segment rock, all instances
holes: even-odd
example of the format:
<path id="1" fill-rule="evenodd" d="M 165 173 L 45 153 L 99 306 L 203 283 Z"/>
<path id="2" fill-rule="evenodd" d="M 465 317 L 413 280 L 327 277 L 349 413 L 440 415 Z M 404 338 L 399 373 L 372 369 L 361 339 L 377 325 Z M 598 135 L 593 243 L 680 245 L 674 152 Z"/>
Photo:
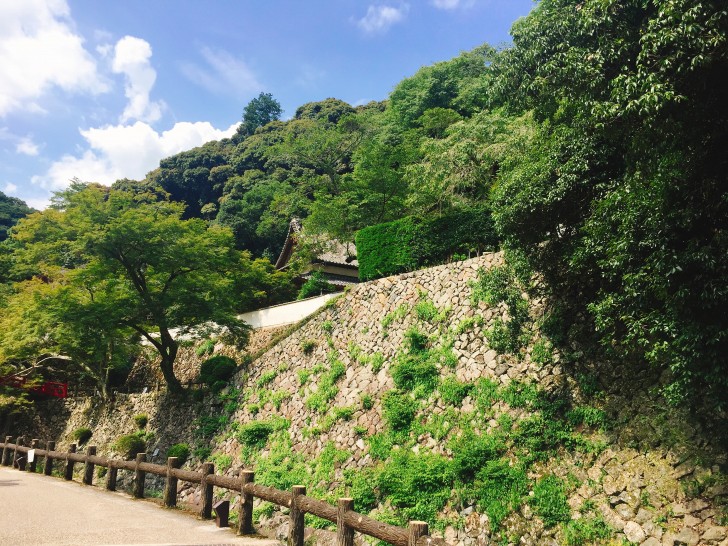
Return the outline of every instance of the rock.
<path id="1" fill-rule="evenodd" d="M 669 543 L 673 546 L 679 546 L 682 544 L 689 546 L 694 546 L 698 544 L 700 540 L 700 536 L 695 530 L 688 528 L 683 528 L 680 532 L 674 535 L 673 543 Z M 665 542 L 663 538 L 663 544 Z M 668 535 L 664 535 L 667 537 Z"/>
<path id="2" fill-rule="evenodd" d="M 640 525 L 633 521 L 630 521 L 625 524 L 623 531 L 626 537 L 630 542 L 637 543 L 641 543 L 645 538 L 645 533 Z"/>
<path id="3" fill-rule="evenodd" d="M 710 527 L 705 531 L 701 537 L 703 541 L 708 542 L 715 542 L 723 540 L 728 536 L 727 532 L 726 527 L 718 526 L 713 526 L 715 527 Z"/>
<path id="4" fill-rule="evenodd" d="M 615 511 L 622 519 L 627 520 L 632 519 L 635 515 L 634 511 L 629 505 L 625 504 L 619 504 L 615 507 Z M 635 540 L 631 542 L 636 542 Z"/>
<path id="5" fill-rule="evenodd" d="M 644 508 L 640 508 L 636 515 L 634 519 L 637 523 L 642 524 L 648 521 L 651 521 L 653 517 L 653 513 L 651 511 Z"/>
<path id="6" fill-rule="evenodd" d="M 653 537 L 648 537 L 645 541 L 640 544 L 640 546 L 661 546 L 661 543 L 657 538 Z"/>

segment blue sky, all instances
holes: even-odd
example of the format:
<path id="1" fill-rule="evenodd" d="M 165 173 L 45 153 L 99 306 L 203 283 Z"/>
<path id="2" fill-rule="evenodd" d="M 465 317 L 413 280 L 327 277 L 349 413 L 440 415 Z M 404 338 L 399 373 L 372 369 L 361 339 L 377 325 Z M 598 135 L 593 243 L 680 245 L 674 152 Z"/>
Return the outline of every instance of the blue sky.
<path id="1" fill-rule="evenodd" d="M 141 179 L 164 157 L 232 134 L 246 104 L 263 90 L 280 101 L 288 118 L 305 102 L 335 97 L 355 105 L 386 98 L 397 82 L 415 73 L 419 67 L 450 58 L 486 42 L 495 45 L 508 44 L 511 23 L 533 9 L 533 0 L 295 0 L 135 0 L 113 1 L 87 0 L 1 0 L 0 9 L 0 191 L 23 199 L 36 208 L 45 208 L 53 191 L 66 187 L 72 177 L 109 184 L 121 177 Z"/>

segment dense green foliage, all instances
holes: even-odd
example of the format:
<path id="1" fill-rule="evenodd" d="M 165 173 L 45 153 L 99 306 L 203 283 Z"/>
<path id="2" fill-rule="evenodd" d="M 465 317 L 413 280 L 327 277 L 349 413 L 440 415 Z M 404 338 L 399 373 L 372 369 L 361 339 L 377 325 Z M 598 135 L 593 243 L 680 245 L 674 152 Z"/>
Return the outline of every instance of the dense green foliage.
<path id="1" fill-rule="evenodd" d="M 138 434 L 131 434 L 127 435 L 124 435 L 118 438 L 112 446 L 112 449 L 121 455 L 125 460 L 131 460 L 135 458 L 138 453 L 143 453 L 146 449 L 146 441 Z"/>
<path id="2" fill-rule="evenodd" d="M 356 235 L 356 245 L 360 279 L 369 280 L 441 263 L 451 259 L 461 259 L 486 250 L 491 250 L 497 247 L 498 242 L 489 208 L 484 206 L 459 209 L 435 217 L 419 216 L 409 216 L 392 222 L 375 225 L 361 229 Z"/>
<path id="3" fill-rule="evenodd" d="M 76 441 L 79 445 L 83 445 L 87 443 L 93 435 L 93 431 L 87 427 L 81 427 L 74 430 L 71 434 L 71 438 Z"/>
<path id="4" fill-rule="evenodd" d="M 323 273 L 319 271 L 314 271 L 306 282 L 302 285 L 297 297 L 299 300 L 317 296 L 324 294 L 330 293 L 336 290 L 336 287 L 327 281 Z"/>
<path id="5" fill-rule="evenodd" d="M 728 301 L 727 223 L 728 213 L 725 142 L 728 131 L 728 107 L 723 99 L 728 85 L 728 13 L 720 1 L 661 0 L 620 2 L 545 0 L 513 27 L 514 46 L 493 61 L 490 104 L 505 106 L 514 116 L 531 110 L 537 125 L 530 142 L 499 172 L 494 207 L 498 228 L 507 245 L 521 252 L 533 269 L 543 275 L 545 289 L 562 311 L 564 331 L 574 328 L 586 333 L 595 328 L 607 351 L 617 357 L 633 359 L 671 372 L 671 381 L 665 392 L 674 402 L 697 394 L 701 401 L 723 406 L 728 380 L 725 355 L 728 348 L 728 328 L 724 310 Z"/>
<path id="6" fill-rule="evenodd" d="M 8 231 L 22 218 L 34 211 L 24 202 L 17 198 L 7 196 L 0 191 L 0 243 L 8 238 Z"/>
<path id="7" fill-rule="evenodd" d="M 200 366 L 199 378 L 201 382 L 214 390 L 220 390 L 234 374 L 237 368 L 237 363 L 233 358 L 223 355 L 216 355 L 204 360 Z"/>
<path id="8" fill-rule="evenodd" d="M 178 443 L 173 445 L 168 449 L 167 453 L 167 457 L 175 457 L 179 460 L 177 462 L 180 467 L 189 459 L 190 453 L 190 448 L 188 444 L 184 443 Z"/>
<path id="9" fill-rule="evenodd" d="M 242 302 L 259 300 L 265 288 L 277 286 L 277 276 L 234 248 L 232 234 L 221 226 L 210 226 L 200 219 L 182 220 L 182 206 L 160 199 L 152 193 L 111 190 L 97 185 L 76 183 L 55 197 L 54 207 L 23 219 L 13 230 L 13 275 L 21 280 L 8 289 L 0 334 L 0 358 L 19 369 L 60 367 L 93 380 L 104 394 L 114 370 L 128 366 L 131 356 L 139 350 L 138 340 L 141 336 L 159 353 L 161 370 L 171 391 L 182 390 L 172 368 L 180 345 L 170 332 L 174 326 L 180 335 L 191 331 L 216 333 L 237 344 L 246 342 L 248 327 L 235 316 Z M 54 378 L 64 377 L 55 370 Z"/>

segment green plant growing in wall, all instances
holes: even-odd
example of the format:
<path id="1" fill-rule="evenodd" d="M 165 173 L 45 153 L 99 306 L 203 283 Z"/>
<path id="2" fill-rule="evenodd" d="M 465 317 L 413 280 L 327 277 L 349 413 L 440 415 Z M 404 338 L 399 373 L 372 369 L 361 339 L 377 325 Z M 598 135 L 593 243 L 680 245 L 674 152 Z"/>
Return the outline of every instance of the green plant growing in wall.
<path id="1" fill-rule="evenodd" d="M 397 451 L 392 453 L 391 459 L 382 469 L 378 477 L 378 486 L 381 493 L 396 508 L 401 512 L 405 519 L 415 519 L 434 522 L 450 496 L 454 478 L 449 460 L 444 457 L 428 453 L 415 454 L 409 451 Z"/>
<path id="2" fill-rule="evenodd" d="M 522 296 L 522 290 L 513 269 L 509 264 L 478 271 L 478 279 L 472 283 L 472 301 L 474 305 L 481 301 L 493 307 L 505 302 L 508 312 L 508 322 L 498 318 L 486 333 L 489 345 L 499 353 L 519 353 L 525 339 L 524 329 L 529 321 L 528 308 L 528 302 Z"/>
<path id="3" fill-rule="evenodd" d="M 211 355 L 214 351 L 215 345 L 215 341 L 211 339 L 207 339 L 198 346 L 195 351 L 196 355 L 202 357 L 200 356 Z"/>
<path id="4" fill-rule="evenodd" d="M 380 372 L 383 367 L 385 361 L 384 356 L 381 352 L 374 352 L 369 359 L 372 369 L 373 373 L 376 374 Z"/>
<path id="5" fill-rule="evenodd" d="M 145 429 L 148 423 L 148 418 L 147 414 L 140 414 L 134 415 L 133 419 L 138 429 L 141 430 Z"/>
<path id="6" fill-rule="evenodd" d="M 87 443 L 90 439 L 92 437 L 93 433 L 91 429 L 87 427 L 80 427 L 76 429 L 71 433 L 71 438 L 75 440 L 79 445 L 83 445 Z"/>
<path id="7" fill-rule="evenodd" d="M 269 437 L 275 429 L 272 423 L 267 421 L 253 421 L 253 422 L 240 426 L 238 431 L 237 438 L 240 443 L 245 446 L 251 448 L 260 449 L 264 448 Z"/>
<path id="8" fill-rule="evenodd" d="M 300 345 L 302 352 L 306 355 L 311 355 L 316 346 L 316 341 L 311 339 L 306 339 L 301 341 Z"/>
<path id="9" fill-rule="evenodd" d="M 383 415 L 384 419 L 387 424 L 393 431 L 400 432 L 405 431 L 409 429 L 419 408 L 418 402 L 405 393 L 401 393 L 397 391 L 389 391 L 382 396 Z"/>
<path id="10" fill-rule="evenodd" d="M 124 435 L 118 438 L 112 446 L 112 449 L 121 455 L 126 460 L 131 460 L 135 458 L 138 453 L 143 453 L 146 449 L 146 444 L 143 438 L 142 438 L 137 434 L 131 434 L 127 435 Z"/>
<path id="11" fill-rule="evenodd" d="M 438 388 L 441 398 L 445 404 L 452 406 L 460 406 L 473 388 L 472 384 L 458 381 L 455 376 L 447 376 L 439 383 Z"/>
<path id="12" fill-rule="evenodd" d="M 485 511 L 489 518 L 492 531 L 497 531 L 503 519 L 520 505 L 528 490 L 528 478 L 523 467 L 517 464 L 512 466 L 510 460 L 506 458 L 486 461 L 484 467 L 478 471 L 472 489 L 472 493 L 477 500 L 478 508 Z"/>
<path id="13" fill-rule="evenodd" d="M 329 358 L 330 366 L 329 370 L 321 374 L 316 392 L 310 395 L 305 402 L 306 407 L 314 411 L 321 413 L 325 412 L 329 406 L 329 402 L 338 394 L 338 389 L 335 385 L 338 380 L 345 374 L 345 367 L 343 363 L 335 357 L 336 356 L 331 354 Z"/>
<path id="14" fill-rule="evenodd" d="M 396 321 L 398 322 L 403 320 L 408 315 L 410 308 L 408 303 L 401 304 L 392 311 L 386 314 L 382 320 L 381 324 L 382 326 L 382 330 L 386 338 L 386 334 L 390 326 Z"/>
<path id="15" fill-rule="evenodd" d="M 180 467 L 186 463 L 189 458 L 191 453 L 190 446 L 185 443 L 178 443 L 173 445 L 168 449 L 167 453 L 167 457 L 178 457 L 178 464 Z"/>
<path id="16" fill-rule="evenodd" d="M 222 355 L 216 355 L 204 361 L 200 367 L 200 381 L 208 386 L 214 392 L 218 392 L 225 387 L 227 383 L 232 377 L 236 371 L 237 365 L 234 359 L 230 357 Z"/>
<path id="17" fill-rule="evenodd" d="M 256 382 L 256 386 L 260 388 L 264 387 L 270 383 L 276 378 L 278 374 L 278 370 L 268 370 L 270 371 L 263 372 Z"/>
<path id="18" fill-rule="evenodd" d="M 533 488 L 533 496 L 529 497 L 529 502 L 533 507 L 535 512 L 543 521 L 546 528 L 550 528 L 562 522 L 568 522 L 571 518 L 571 511 L 568 505 L 568 499 L 563 481 L 554 476 L 550 475 L 544 477 L 537 481 Z"/>

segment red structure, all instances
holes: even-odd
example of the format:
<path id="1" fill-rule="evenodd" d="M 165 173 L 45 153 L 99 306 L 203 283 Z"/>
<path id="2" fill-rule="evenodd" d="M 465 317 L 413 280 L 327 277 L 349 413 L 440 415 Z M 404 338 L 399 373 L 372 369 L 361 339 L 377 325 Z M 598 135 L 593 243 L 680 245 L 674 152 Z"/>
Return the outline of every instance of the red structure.
<path id="1" fill-rule="evenodd" d="M 11 375 L 0 378 L 0 385 L 6 385 L 12 387 L 25 389 L 34 393 L 46 396 L 61 398 L 67 398 L 68 394 L 68 384 L 66 383 L 47 381 L 38 386 L 31 387 L 27 387 L 26 384 L 29 381 L 25 378 Z"/>

